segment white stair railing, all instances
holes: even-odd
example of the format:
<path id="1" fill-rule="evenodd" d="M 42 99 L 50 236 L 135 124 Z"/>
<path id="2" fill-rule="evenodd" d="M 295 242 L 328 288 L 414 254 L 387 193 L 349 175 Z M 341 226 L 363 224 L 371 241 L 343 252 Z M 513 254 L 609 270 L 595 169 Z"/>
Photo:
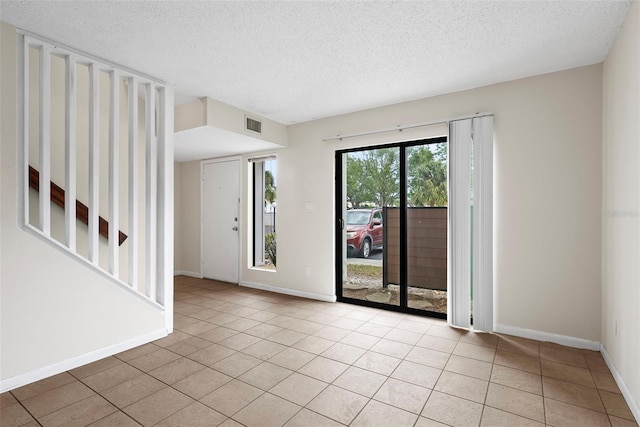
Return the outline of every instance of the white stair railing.
<path id="1" fill-rule="evenodd" d="M 58 247 L 165 311 L 168 330 L 172 326 L 173 262 L 173 96 L 171 88 L 159 81 L 25 32 L 20 32 L 21 43 L 18 75 L 20 182 L 21 190 L 21 220 L 23 228 Z M 86 226 L 76 220 L 81 204 L 88 204 Z M 30 178 L 29 166 L 39 170 L 37 185 Z M 105 233 L 102 216 L 109 224 Z M 122 244 L 121 231 L 127 235 Z"/>

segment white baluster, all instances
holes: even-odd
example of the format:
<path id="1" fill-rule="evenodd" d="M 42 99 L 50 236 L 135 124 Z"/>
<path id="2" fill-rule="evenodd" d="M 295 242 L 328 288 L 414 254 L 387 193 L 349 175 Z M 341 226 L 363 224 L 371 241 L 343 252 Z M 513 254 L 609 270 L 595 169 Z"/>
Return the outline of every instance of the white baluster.
<path id="1" fill-rule="evenodd" d="M 76 146 L 76 61 L 70 55 L 66 57 L 66 89 L 65 96 L 66 100 L 65 123 L 65 128 L 66 132 L 65 137 L 65 234 L 66 244 L 69 249 L 74 252 L 76 251 Z"/>

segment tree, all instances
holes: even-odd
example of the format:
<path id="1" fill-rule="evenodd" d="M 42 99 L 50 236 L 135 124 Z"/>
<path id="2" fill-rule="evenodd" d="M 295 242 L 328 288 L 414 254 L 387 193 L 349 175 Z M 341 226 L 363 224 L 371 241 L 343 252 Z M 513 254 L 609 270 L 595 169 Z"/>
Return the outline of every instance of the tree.
<path id="1" fill-rule="evenodd" d="M 276 189 L 273 175 L 270 170 L 265 170 L 265 199 L 268 203 L 272 204 L 276 199 Z"/>
<path id="2" fill-rule="evenodd" d="M 386 206 L 399 206 L 399 148 L 381 148 L 347 154 L 347 198 L 355 209 L 371 204 L 381 207 Z M 443 143 L 431 145 L 412 147 L 407 148 L 408 155 L 407 167 L 408 205 L 418 207 L 432 207 L 447 206 L 447 145 Z"/>
<path id="3" fill-rule="evenodd" d="M 399 177 L 398 173 L 399 161 L 399 149 L 385 148 L 347 154 L 347 198 L 355 209 L 367 203 L 378 206 L 397 206 L 399 199 Z"/>
<path id="4" fill-rule="evenodd" d="M 446 144 L 437 144 L 433 151 L 427 146 L 423 146 L 411 148 L 408 161 L 408 199 L 410 206 L 447 206 L 447 149 Z"/>
<path id="5" fill-rule="evenodd" d="M 346 176 L 347 186 L 347 199 L 351 204 L 353 208 L 361 208 L 363 203 L 372 200 L 368 192 L 362 184 L 364 179 L 363 165 L 361 159 L 354 157 L 351 155 L 347 155 L 347 172 Z"/>
<path id="6" fill-rule="evenodd" d="M 372 196 L 376 205 L 380 207 L 387 206 L 397 206 L 399 203 L 399 150 L 394 148 L 386 148 L 371 150 L 365 152 L 363 172 L 368 179 L 365 180 L 365 185 L 367 189 Z"/>

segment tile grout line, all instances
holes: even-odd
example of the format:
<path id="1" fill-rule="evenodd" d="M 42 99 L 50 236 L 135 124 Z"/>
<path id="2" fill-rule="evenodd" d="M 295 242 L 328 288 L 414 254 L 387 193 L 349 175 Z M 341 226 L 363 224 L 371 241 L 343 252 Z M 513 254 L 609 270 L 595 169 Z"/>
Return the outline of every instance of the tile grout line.
<path id="1" fill-rule="evenodd" d="M 491 365 L 491 369 L 489 374 L 489 378 L 487 386 L 487 389 L 485 393 L 484 399 L 480 416 L 480 419 L 478 425 L 480 425 L 484 416 L 485 410 L 487 406 L 487 401 L 489 393 L 489 388 L 491 384 L 492 384 L 491 379 L 495 365 L 495 359 L 497 351 L 497 345 Z"/>
<path id="2" fill-rule="evenodd" d="M 495 359 L 492 364 L 492 369 L 493 371 L 493 367 L 495 364 Z M 406 354 L 405 357 L 401 360 L 406 360 Z M 387 376 L 387 378 L 390 378 L 390 376 Z M 486 401 L 486 395 L 485 397 L 485 403 Z M 416 346 L 414 345 L 413 347 L 415 348 Z M 488 382 L 490 383 L 490 379 Z M 318 356 L 317 354 L 316 357 Z M 451 357 L 450 355 L 449 358 Z M 441 370 L 442 371 L 445 369 Z M 392 372 L 391 375 L 393 374 Z M 353 366 L 352 364 L 351 366 Z M 397 367 L 396 368 L 397 370 Z M 395 372 L 395 369 L 394 370 Z M 335 387 L 335 384 L 334 385 Z"/>
<path id="3" fill-rule="evenodd" d="M 42 425 L 39 421 L 26 407 L 22 402 L 20 399 L 18 399 L 10 390 L 9 394 L 10 393 L 16 401 L 32 418 L 39 426 L 43 426 Z M 36 396 L 31 396 L 34 397 Z"/>
<path id="4" fill-rule="evenodd" d="M 421 336 L 419 337 L 432 336 L 437 338 L 446 339 L 452 341 L 455 343 L 454 349 L 450 352 L 442 352 L 448 355 L 442 368 L 434 368 L 440 371 L 435 381 L 432 389 L 430 389 L 430 393 L 429 398 L 426 399 L 419 412 L 416 414 L 410 411 L 392 405 L 390 406 L 407 412 L 411 414 L 417 415 L 416 424 L 420 419 L 425 407 L 432 395 L 436 391 L 435 387 L 445 371 L 448 364 L 452 359 L 455 350 L 457 346 L 461 343 L 478 347 L 487 348 L 493 349 L 493 357 L 491 362 L 491 369 L 489 373 L 489 377 L 486 381 L 487 387 L 484 398 L 484 402 L 482 405 L 482 409 L 480 413 L 480 420 L 483 420 L 485 410 L 488 405 L 486 404 L 488 396 L 490 384 L 494 384 L 491 380 L 496 365 L 502 366 L 523 372 L 529 372 L 518 367 L 515 367 L 498 364 L 497 365 L 496 360 L 502 337 L 498 336 L 498 340 L 495 347 L 485 346 L 471 342 L 462 341 L 463 334 L 458 335 L 457 339 L 452 339 L 449 337 L 443 337 L 426 333 L 434 326 L 443 327 L 438 324 L 433 323 L 422 333 L 417 333 L 413 331 L 400 328 L 399 325 L 405 320 L 411 320 L 411 317 L 397 316 L 385 316 L 386 313 L 378 314 L 366 320 L 355 319 L 351 317 L 346 317 L 351 315 L 355 316 L 353 312 L 359 312 L 360 310 L 355 309 L 344 312 L 342 314 L 338 315 L 331 314 L 325 310 L 317 310 L 309 308 L 310 304 L 302 304 L 298 306 L 299 302 L 304 302 L 298 298 L 284 298 L 279 302 L 273 302 L 274 305 L 270 307 L 259 309 L 255 312 L 250 314 L 237 315 L 236 313 L 244 308 L 251 308 L 250 305 L 257 304 L 261 301 L 268 303 L 272 303 L 272 302 L 265 299 L 253 298 L 254 295 L 258 296 L 258 293 L 251 293 L 251 297 L 246 295 L 241 292 L 235 292 L 230 288 L 218 289 L 209 291 L 203 287 L 192 286 L 190 285 L 188 286 L 182 286 L 178 291 L 184 299 L 190 299 L 194 301 L 198 300 L 200 303 L 204 302 L 198 298 L 206 298 L 210 300 L 215 301 L 216 300 L 215 296 L 212 298 L 205 295 L 214 295 L 219 292 L 223 292 L 223 299 L 217 299 L 220 301 L 224 301 L 223 305 L 230 304 L 238 307 L 229 307 L 235 312 L 223 311 L 215 310 L 215 307 L 211 308 L 202 306 L 197 303 L 185 302 L 185 304 L 189 304 L 195 307 L 200 308 L 200 310 L 190 313 L 193 314 L 198 313 L 198 311 L 209 310 L 231 315 L 238 317 L 238 319 L 231 321 L 221 325 L 209 321 L 205 319 L 200 319 L 196 317 L 192 317 L 191 315 L 184 315 L 178 312 L 175 313 L 188 318 L 197 320 L 193 324 L 204 322 L 213 325 L 212 331 L 217 328 L 223 328 L 231 330 L 235 332 L 234 336 L 239 334 L 243 334 L 257 338 L 259 341 L 255 342 L 255 343 L 241 349 L 242 350 L 237 350 L 233 348 L 227 347 L 223 344 L 219 344 L 219 342 L 214 342 L 200 336 L 209 331 L 205 331 L 199 334 L 195 335 L 192 333 L 185 332 L 179 329 L 175 329 L 187 335 L 187 337 L 170 344 L 165 347 L 152 343 L 156 347 L 153 351 L 157 351 L 163 349 L 178 356 L 178 361 L 181 358 L 194 362 L 202 366 L 202 369 L 211 369 L 217 372 L 221 372 L 209 365 L 205 365 L 195 360 L 190 358 L 189 356 L 199 351 L 210 347 L 214 345 L 218 345 L 226 349 L 234 350 L 234 353 L 224 358 L 219 361 L 214 362 L 214 364 L 224 360 L 236 354 L 241 353 L 239 354 L 250 356 L 250 354 L 244 352 L 249 348 L 259 343 L 263 342 L 276 343 L 284 346 L 284 348 L 269 357 L 270 358 L 265 359 L 258 357 L 259 364 L 247 370 L 235 377 L 230 377 L 234 379 L 232 380 L 237 380 L 242 383 L 250 385 L 253 387 L 255 387 L 241 379 L 240 378 L 241 376 L 250 371 L 256 367 L 261 365 L 267 362 L 272 364 L 274 363 L 269 361 L 274 357 L 280 354 L 288 349 L 295 349 L 301 351 L 305 351 L 296 348 L 294 346 L 296 343 L 289 345 L 285 345 L 268 339 L 275 333 L 266 337 L 258 336 L 247 333 L 247 330 L 261 325 L 268 325 L 282 328 L 282 330 L 292 331 L 294 332 L 301 333 L 306 336 L 303 339 L 310 337 L 314 337 L 319 338 L 330 341 L 332 344 L 328 348 L 323 351 L 319 353 L 308 353 L 313 354 L 313 358 L 308 362 L 301 367 L 296 370 L 287 368 L 292 372 L 272 386 L 267 391 L 258 388 L 262 393 L 257 397 L 238 410 L 230 417 L 223 414 L 227 419 L 233 419 L 232 417 L 254 402 L 258 399 L 266 394 L 277 397 L 300 407 L 301 408 L 297 411 L 290 417 L 284 422 L 287 422 L 299 414 L 304 408 L 311 412 L 318 413 L 306 407 L 313 399 L 305 405 L 300 405 L 287 399 L 281 397 L 273 394 L 271 391 L 273 388 L 285 381 L 289 378 L 295 373 L 311 378 L 315 379 L 299 372 L 298 371 L 311 362 L 319 357 L 322 357 L 339 363 L 343 363 L 348 366 L 341 374 L 334 378 L 332 382 L 327 384 L 320 392 L 321 393 L 325 390 L 331 385 L 338 388 L 342 390 L 346 390 L 350 392 L 366 398 L 367 400 L 365 404 L 352 419 L 351 422 L 358 418 L 364 409 L 373 401 L 380 402 L 374 398 L 375 396 L 389 379 L 391 379 L 393 374 L 394 374 L 402 363 L 406 361 L 407 362 L 416 363 L 408 360 L 407 357 L 414 349 L 425 349 L 433 351 L 440 351 L 438 350 L 431 349 L 417 345 L 417 342 L 412 344 L 404 341 L 397 341 L 391 338 L 386 338 L 394 331 L 401 331 L 415 333 Z M 339 360 L 324 356 L 323 354 L 338 343 L 346 345 L 351 345 L 341 340 L 336 341 L 333 339 L 329 339 L 321 337 L 314 335 L 319 331 L 327 327 L 332 327 L 330 322 L 324 323 L 314 320 L 323 317 L 317 317 L 313 320 L 309 320 L 314 314 L 321 315 L 332 316 L 336 316 L 336 320 L 343 319 L 349 320 L 350 322 L 345 323 L 346 326 L 348 324 L 353 325 L 351 321 L 362 322 L 359 326 L 350 329 L 346 328 L 340 328 L 340 329 L 348 332 L 347 336 L 352 333 L 356 332 L 361 333 L 367 336 L 372 337 L 378 339 L 375 343 L 367 348 L 360 347 L 356 346 L 354 347 L 365 351 L 356 360 L 351 363 L 346 363 Z M 366 396 L 354 391 L 346 389 L 335 384 L 336 381 L 351 367 L 362 369 L 368 372 L 374 373 L 385 377 L 383 382 L 379 385 L 373 393 L 372 397 Z M 366 368 L 360 367 L 356 367 L 354 364 L 363 357 L 370 352 L 376 354 L 394 358 L 399 360 L 398 364 L 394 368 L 388 375 L 381 374 Z M 296 330 L 285 327 L 280 326 L 269 323 L 268 324 L 269 320 L 263 321 L 256 320 L 248 317 L 258 313 L 268 313 L 276 315 L 271 319 L 275 319 L 277 317 L 286 317 L 298 321 L 309 322 L 315 325 L 320 327 L 320 328 L 311 333 L 307 332 L 302 333 Z M 198 338 L 209 342 L 211 344 L 207 346 L 184 355 L 172 350 L 167 348 L 168 347 L 192 338 Z M 392 356 L 387 353 L 380 352 L 380 349 L 372 350 L 376 345 L 382 341 L 382 340 L 386 340 L 393 343 L 398 343 L 409 346 L 409 350 L 401 357 Z M 161 383 L 167 387 L 179 392 L 180 393 L 194 401 L 186 406 L 188 406 L 196 402 L 203 404 L 199 399 L 195 399 L 180 391 L 175 388 L 171 385 L 160 379 L 155 377 L 149 373 L 141 370 L 137 368 L 129 363 L 131 361 L 125 361 L 116 357 L 120 361 L 125 364 L 132 367 L 140 372 L 157 380 Z M 382 336 L 371 335 L 367 333 L 359 332 L 358 329 L 367 324 L 380 327 L 389 328 L 389 330 Z M 258 324 L 246 329 L 238 331 L 238 330 L 224 326 L 227 324 L 232 323 L 236 321 L 242 319 L 246 319 L 258 322 Z M 378 316 L 397 319 L 398 318 L 403 319 L 396 322 L 390 322 L 395 324 L 394 326 L 390 326 L 387 324 L 382 324 L 370 321 Z M 540 378 L 542 389 L 543 411 L 545 423 L 547 419 L 545 401 L 544 385 L 543 380 L 542 370 L 540 370 L 540 374 L 536 374 Z M 541 362 L 543 359 L 569 366 L 574 367 L 571 365 L 569 365 L 562 362 L 558 362 L 542 357 L 538 349 L 538 356 L 534 357 L 538 362 L 538 366 L 542 367 L 541 366 Z M 72 374 L 70 374 L 73 378 L 89 388 L 95 393 L 100 396 L 104 399 L 108 401 L 102 394 L 97 392 L 92 388 L 85 384 L 83 380 L 79 378 Z M 596 385 L 595 389 L 599 396 L 600 401 L 605 409 L 604 413 L 610 423 L 611 422 L 602 398 L 602 393 L 601 395 L 600 390 Z M 475 361 L 487 362 L 484 360 L 475 358 L 461 355 L 456 355 L 459 357 Z M 454 397 L 472 402 L 479 403 L 472 400 L 467 399 L 456 395 L 443 392 L 438 392 Z M 286 312 L 287 304 L 288 300 L 294 302 L 291 308 L 292 314 Z M 249 303 L 251 304 L 246 305 L 242 303 L 238 303 L 233 301 L 242 301 L 246 303 L 248 299 L 255 299 L 256 301 Z M 468 378 L 478 379 L 478 378 L 462 373 L 458 373 L 454 372 L 458 375 Z M 198 294 L 187 292 L 192 289 L 195 288 L 200 291 Z M 174 360 L 153 369 L 158 369 L 163 367 L 176 361 Z M 420 386 L 412 382 L 398 379 L 396 380 L 401 381 L 418 386 Z M 558 380 L 568 382 L 568 383 L 582 385 L 572 381 L 568 381 L 560 379 L 556 379 Z M 167 416 L 165 419 L 170 417 L 185 408 L 183 408 Z M 116 407 L 118 411 L 123 412 L 127 417 L 132 418 L 121 409 Z M 508 350 L 502 350 L 507 351 L 514 354 L 527 356 L 527 354 L 523 354 L 512 352 Z M 107 368 L 96 372 L 91 375 L 94 375 L 104 371 L 111 368 Z M 583 409 L 590 409 L 564 402 L 562 402 Z M 523 415 L 516 414 L 509 411 L 504 411 L 507 413 L 519 416 Z M 516 390 L 520 389 L 504 385 L 503 387 L 505 387 Z M 593 381 L 593 375 L 591 369 L 587 368 L 589 371 L 591 377 Z M 535 395 L 537 394 L 529 392 L 526 390 L 519 390 L 530 394 Z M 341 311 L 337 309 L 341 309 L 344 307 L 339 307 L 333 312 Z M 428 365 L 423 365 L 421 362 L 417 365 L 431 367 Z M 205 405 L 206 406 L 217 412 L 219 412 L 215 409 Z M 362 312 L 370 312 L 367 310 L 362 310 Z M 181 301 L 181 299 L 176 299 L 176 302 Z M 270 310 L 275 308 L 276 312 Z M 384 321 L 381 318 L 377 321 Z M 30 412 L 26 411 L 32 416 L 35 419 Z M 478 380 L 485 381 L 482 378 Z M 143 358 L 144 355 L 138 356 Z M 243 300 L 242 295 L 245 295 Z M 191 297 L 184 295 L 191 295 Z M 206 290 L 210 292 L 205 292 L 205 290 Z M 304 313 L 310 313 L 307 315 Z M 448 372 L 452 372 L 454 371 L 446 371 Z M 318 415 L 326 416 L 322 414 Z M 215 389 L 216 391 L 219 387 Z M 208 301 L 204 301 L 206 303 Z M 134 402 L 130 404 L 134 404 Z M 17 402 L 21 403 L 20 401 Z M 594 382 L 595 385 L 595 379 Z"/>
<path id="5" fill-rule="evenodd" d="M 140 425 L 140 423 L 113 403 L 100 392 L 96 390 L 68 370 L 68 373 L 96 394 L 106 401 L 117 410 L 91 423 L 91 425 L 118 412 L 123 413 L 127 417 L 131 419 L 135 422 Z M 144 372 L 122 360 L 118 359 L 123 363 L 135 369 L 144 374 Z M 106 368 L 87 376 L 86 378 L 91 376 L 105 371 L 112 368 Z M 102 391 L 104 392 L 114 387 L 116 387 L 129 380 L 127 380 Z M 88 397 L 82 400 L 88 399 Z"/>

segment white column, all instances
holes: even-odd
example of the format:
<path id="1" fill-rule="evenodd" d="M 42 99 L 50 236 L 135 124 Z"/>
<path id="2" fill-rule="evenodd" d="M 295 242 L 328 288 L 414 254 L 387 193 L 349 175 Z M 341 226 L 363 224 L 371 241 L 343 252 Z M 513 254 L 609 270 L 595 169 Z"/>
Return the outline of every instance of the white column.
<path id="1" fill-rule="evenodd" d="M 450 122 L 449 141 L 449 206 L 448 213 L 449 217 L 448 260 L 448 321 L 451 325 L 462 327 L 470 327 L 471 245 L 470 212 L 471 124 L 471 119 Z"/>

